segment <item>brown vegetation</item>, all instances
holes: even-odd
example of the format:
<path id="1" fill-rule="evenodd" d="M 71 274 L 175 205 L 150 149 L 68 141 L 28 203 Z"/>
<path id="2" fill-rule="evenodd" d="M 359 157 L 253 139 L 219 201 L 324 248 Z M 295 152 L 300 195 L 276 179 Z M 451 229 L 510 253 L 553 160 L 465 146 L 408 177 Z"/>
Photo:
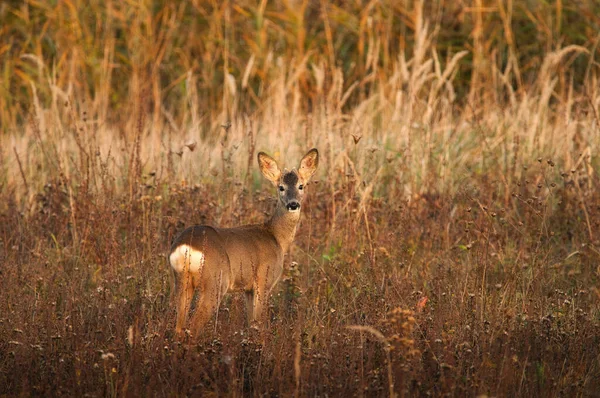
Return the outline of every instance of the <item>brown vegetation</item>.
<path id="1" fill-rule="evenodd" d="M 0 4 L 2 73 L 0 92 L 0 395 L 302 395 L 483 395 L 510 396 L 595 395 L 600 389 L 600 202 L 598 171 L 600 97 L 596 1 L 556 2 L 528 8 L 530 3 L 475 0 L 450 6 L 442 2 L 370 2 L 366 6 L 333 1 L 272 3 L 146 2 L 88 2 L 70 1 Z M 174 339 L 175 319 L 167 254 L 174 235 L 196 222 L 224 226 L 261 222 L 274 209 L 271 188 L 262 183 L 255 161 L 257 151 L 268 151 L 279 161 L 299 158 L 307 147 L 318 147 L 321 162 L 307 193 L 296 239 L 285 259 L 285 274 L 269 301 L 265 329 L 247 328 L 243 296 L 227 295 L 199 342 Z"/>

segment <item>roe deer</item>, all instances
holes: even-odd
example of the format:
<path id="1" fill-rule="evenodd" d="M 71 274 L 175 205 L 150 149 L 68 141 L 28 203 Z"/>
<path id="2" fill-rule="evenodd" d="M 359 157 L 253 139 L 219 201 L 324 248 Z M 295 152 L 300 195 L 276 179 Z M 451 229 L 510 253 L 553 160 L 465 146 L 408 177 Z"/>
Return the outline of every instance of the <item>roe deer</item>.
<path id="1" fill-rule="evenodd" d="M 277 206 L 271 219 L 262 224 L 225 228 L 198 225 L 187 228 L 173 242 L 169 257 L 175 280 L 175 295 L 177 315 L 176 324 L 176 332 L 179 336 L 187 321 L 187 316 L 195 290 L 199 289 L 199 295 L 191 323 L 191 331 L 194 337 L 198 337 L 200 330 L 218 308 L 221 299 L 226 292 L 233 289 L 244 290 L 249 324 L 259 318 L 272 289 L 278 281 L 283 271 L 283 257 L 294 238 L 300 215 L 300 209 L 305 187 L 318 166 L 318 150 L 313 148 L 302 159 L 298 169 L 280 171 L 278 164 L 273 158 L 262 152 L 258 153 L 258 161 L 261 172 L 278 190 Z"/>

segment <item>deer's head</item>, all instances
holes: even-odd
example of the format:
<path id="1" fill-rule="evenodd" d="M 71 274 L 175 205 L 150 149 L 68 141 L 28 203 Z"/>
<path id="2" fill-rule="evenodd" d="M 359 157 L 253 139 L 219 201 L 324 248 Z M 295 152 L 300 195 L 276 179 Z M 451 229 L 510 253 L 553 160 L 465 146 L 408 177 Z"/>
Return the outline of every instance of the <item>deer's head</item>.
<path id="1" fill-rule="evenodd" d="M 313 148 L 303 157 L 298 168 L 290 171 L 286 169 L 281 171 L 276 161 L 268 155 L 262 152 L 258 153 L 258 161 L 260 169 L 263 175 L 277 187 L 280 204 L 289 212 L 299 212 L 301 205 L 306 185 L 315 172 L 318 165 L 319 156 L 316 148 Z"/>

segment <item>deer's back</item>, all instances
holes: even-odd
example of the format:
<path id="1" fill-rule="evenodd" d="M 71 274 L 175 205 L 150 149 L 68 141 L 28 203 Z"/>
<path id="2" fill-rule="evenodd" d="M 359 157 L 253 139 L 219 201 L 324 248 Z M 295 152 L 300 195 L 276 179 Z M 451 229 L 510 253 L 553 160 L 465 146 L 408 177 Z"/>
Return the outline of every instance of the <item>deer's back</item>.
<path id="1" fill-rule="evenodd" d="M 252 287 L 252 282 L 261 267 L 272 267 L 274 271 L 282 265 L 283 259 L 283 253 L 272 233 L 263 224 L 230 228 L 219 228 L 201 225 L 192 226 L 183 231 L 174 241 L 171 248 L 171 264 L 177 272 L 176 263 L 184 255 L 191 260 L 190 268 L 192 272 L 201 270 L 205 273 L 228 272 L 231 286 L 244 289 Z"/>

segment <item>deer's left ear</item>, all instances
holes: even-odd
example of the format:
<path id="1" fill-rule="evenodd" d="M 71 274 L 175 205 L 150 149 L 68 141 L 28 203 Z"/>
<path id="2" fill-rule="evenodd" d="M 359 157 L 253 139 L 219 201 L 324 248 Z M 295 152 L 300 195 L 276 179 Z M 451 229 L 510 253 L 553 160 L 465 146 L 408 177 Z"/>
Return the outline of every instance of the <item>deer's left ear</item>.
<path id="1" fill-rule="evenodd" d="M 302 159 L 298 171 L 301 178 L 304 182 L 308 182 L 308 181 L 312 176 L 315 172 L 317 168 L 319 159 L 318 151 L 316 148 L 312 148 Z"/>

